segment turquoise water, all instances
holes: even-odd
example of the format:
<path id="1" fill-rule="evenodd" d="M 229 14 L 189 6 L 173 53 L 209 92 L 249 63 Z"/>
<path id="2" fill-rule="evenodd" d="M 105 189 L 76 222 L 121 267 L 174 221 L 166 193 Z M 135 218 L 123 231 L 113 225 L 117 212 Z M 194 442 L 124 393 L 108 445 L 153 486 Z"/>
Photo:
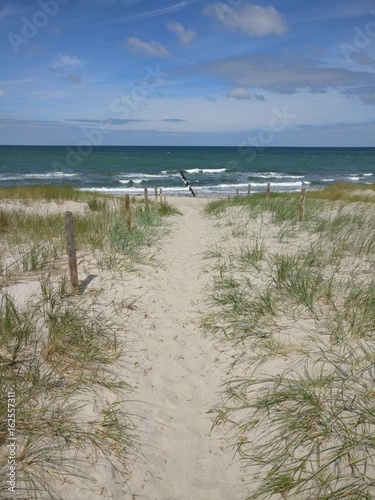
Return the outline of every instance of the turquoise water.
<path id="1" fill-rule="evenodd" d="M 337 182 L 375 183 L 375 148 L 253 148 L 241 149 L 233 147 L 91 147 L 82 150 L 76 147 L 38 146 L 0 146 L 0 187 L 5 186 L 44 184 L 70 184 L 82 189 L 101 192 L 139 194 L 146 188 L 161 187 L 166 194 L 190 195 L 180 176 L 182 169 L 198 196 L 206 196 L 234 194 L 238 190 L 246 192 L 250 183 L 252 192 L 263 191 L 269 182 L 273 191 L 299 191 L 303 183 L 311 189 L 318 189 Z"/>

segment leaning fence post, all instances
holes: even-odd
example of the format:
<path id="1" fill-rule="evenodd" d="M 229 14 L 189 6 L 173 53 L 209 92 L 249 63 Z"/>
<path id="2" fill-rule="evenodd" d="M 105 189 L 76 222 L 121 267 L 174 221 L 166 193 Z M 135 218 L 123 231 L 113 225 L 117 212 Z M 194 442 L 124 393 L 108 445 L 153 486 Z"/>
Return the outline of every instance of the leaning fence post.
<path id="1" fill-rule="evenodd" d="M 306 188 L 301 188 L 300 206 L 300 210 L 299 221 L 301 221 L 301 223 L 304 219 L 305 213 L 305 200 Z"/>
<path id="2" fill-rule="evenodd" d="M 125 197 L 125 204 L 126 218 L 126 222 L 128 229 L 131 229 L 131 215 L 130 202 L 130 198 L 129 194 L 126 194 Z"/>
<path id="3" fill-rule="evenodd" d="M 65 226 L 67 246 L 67 251 L 69 268 L 71 284 L 74 289 L 78 286 L 78 273 L 76 252 L 76 248 L 74 234 L 73 214 L 68 210 L 65 214 Z"/>
<path id="4" fill-rule="evenodd" d="M 266 200 L 267 204 L 269 202 L 270 194 L 270 183 L 267 183 L 266 192 Z"/>

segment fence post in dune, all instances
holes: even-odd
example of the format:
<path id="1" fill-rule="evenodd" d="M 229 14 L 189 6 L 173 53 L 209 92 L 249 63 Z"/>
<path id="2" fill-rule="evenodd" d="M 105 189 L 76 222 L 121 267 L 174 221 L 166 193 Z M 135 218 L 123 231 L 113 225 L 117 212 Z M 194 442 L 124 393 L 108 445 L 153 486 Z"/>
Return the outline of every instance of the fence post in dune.
<path id="1" fill-rule="evenodd" d="M 145 205 L 149 204 L 148 203 L 148 190 L 146 186 L 144 189 L 144 197 Z"/>
<path id="2" fill-rule="evenodd" d="M 160 198 L 160 205 L 163 201 L 162 192 L 162 188 L 161 187 L 159 192 Z"/>
<path id="3" fill-rule="evenodd" d="M 248 184 L 248 187 L 247 194 L 249 198 L 251 191 L 251 184 Z"/>
<path id="4" fill-rule="evenodd" d="M 267 183 L 266 192 L 266 200 L 267 204 L 269 202 L 270 194 L 270 183 Z"/>
<path id="5" fill-rule="evenodd" d="M 67 246 L 68 263 L 69 267 L 70 279 L 73 289 L 76 289 L 78 286 L 78 273 L 76 252 L 76 248 L 74 234 L 74 229 L 73 216 L 72 212 L 68 211 L 65 214 L 65 227 Z"/>
<path id="6" fill-rule="evenodd" d="M 237 187 L 236 192 L 236 197 L 239 197 L 239 190 Z"/>
<path id="7" fill-rule="evenodd" d="M 131 229 L 131 215 L 130 202 L 130 198 L 129 194 L 126 194 L 125 197 L 125 204 L 126 218 L 126 222 L 128 229 Z"/>
<path id="8" fill-rule="evenodd" d="M 159 188 L 155 187 L 155 203 L 157 203 L 158 197 L 158 189 Z"/>
<path id="9" fill-rule="evenodd" d="M 300 207 L 299 221 L 301 222 L 304 220 L 305 212 L 305 200 L 306 188 L 301 188 Z"/>

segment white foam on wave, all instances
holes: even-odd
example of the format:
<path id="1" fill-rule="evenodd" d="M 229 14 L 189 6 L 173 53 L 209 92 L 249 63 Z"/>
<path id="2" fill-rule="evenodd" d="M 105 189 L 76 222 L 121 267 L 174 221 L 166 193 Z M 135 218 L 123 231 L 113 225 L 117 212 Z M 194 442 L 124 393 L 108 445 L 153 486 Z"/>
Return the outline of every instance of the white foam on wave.
<path id="1" fill-rule="evenodd" d="M 44 174 L 40 173 L 23 174 L 19 174 L 14 176 L 10 175 L 0 175 L 0 181 L 9 181 L 29 179 L 54 179 L 67 178 L 76 177 L 80 174 L 69 173 L 63 172 L 49 172 Z"/>
<path id="2" fill-rule="evenodd" d="M 121 182 L 125 180 L 126 181 L 133 180 L 131 181 L 135 182 L 139 179 L 139 182 L 156 179 L 163 179 L 171 177 L 176 177 L 180 175 L 175 173 L 176 174 L 167 173 L 167 171 L 163 171 L 162 174 L 152 174 L 132 173 L 116 175 L 115 178 L 119 180 Z"/>
<path id="3" fill-rule="evenodd" d="M 372 173 L 366 173 L 362 174 L 364 177 L 369 177 L 375 175 Z"/>
<path id="4" fill-rule="evenodd" d="M 143 182 L 143 179 L 131 179 L 127 180 L 120 180 L 118 181 L 122 184 L 128 184 L 132 183 L 135 184 L 139 184 Z"/>
<path id="5" fill-rule="evenodd" d="M 192 168 L 194 169 L 189 169 L 183 170 L 187 173 L 192 174 L 196 173 L 199 174 L 210 174 L 221 173 L 226 172 L 226 168 L 213 169 L 197 168 Z"/>
<path id="6" fill-rule="evenodd" d="M 284 173 L 270 172 L 266 172 L 264 173 L 257 173 L 251 174 L 252 177 L 267 178 L 271 178 L 282 179 L 286 178 L 295 179 L 301 179 L 305 177 L 304 175 L 295 175 Z"/>
<path id="7" fill-rule="evenodd" d="M 268 183 L 264 182 L 252 182 L 250 183 L 229 184 L 219 184 L 218 187 L 228 187 L 233 188 L 246 187 L 250 184 L 250 186 L 255 187 L 266 187 Z M 296 181 L 294 182 L 269 182 L 270 186 L 273 187 L 301 187 L 302 183 L 301 181 Z M 308 181 L 304 181 L 304 185 L 305 184 L 309 185 L 311 183 Z"/>
<path id="8" fill-rule="evenodd" d="M 96 188 L 81 188 L 78 190 L 82 191 L 95 192 L 110 194 L 121 194 L 129 192 L 132 188 L 111 188 L 100 187 Z"/>

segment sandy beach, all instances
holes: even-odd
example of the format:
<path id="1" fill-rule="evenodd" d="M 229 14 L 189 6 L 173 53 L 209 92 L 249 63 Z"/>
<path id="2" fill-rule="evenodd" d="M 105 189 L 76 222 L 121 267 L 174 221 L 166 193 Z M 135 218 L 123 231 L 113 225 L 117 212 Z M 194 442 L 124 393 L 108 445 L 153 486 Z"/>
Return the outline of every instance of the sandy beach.
<path id="1" fill-rule="evenodd" d="M 113 301 L 134 300 L 134 305 L 129 312 L 120 340 L 125 342 L 127 352 L 116 366 L 124 372 L 116 374 L 132 387 L 127 410 L 134 415 L 140 439 L 140 454 L 129 466 L 129 479 L 127 484 L 113 484 L 108 474 L 101 476 L 99 471 L 96 475 L 101 486 L 100 493 L 83 489 L 66 492 L 70 499 L 119 498 L 170 499 L 213 499 L 244 498 L 248 489 L 241 479 L 241 471 L 225 433 L 215 429 L 211 432 L 212 420 L 207 413 L 220 397 L 222 377 L 226 369 L 230 352 L 225 352 L 210 339 L 203 337 L 200 327 L 200 310 L 209 276 L 205 271 L 203 254 L 218 237 L 214 225 L 200 213 L 205 200 L 181 197 L 168 200 L 182 213 L 174 217 L 171 233 L 160 241 L 156 257 L 157 265 L 147 266 L 138 272 L 116 278 L 116 273 L 104 272 L 94 267 L 91 257 L 80 253 L 79 276 L 82 281 L 89 275 L 95 276 L 84 292 L 89 296 L 100 290 L 96 305 L 109 315 L 113 314 Z M 10 294 L 18 304 L 26 304 L 38 290 L 37 276 L 20 278 L 12 285 L 1 290 Z M 69 202 L 62 204 L 50 203 L 28 204 L 26 210 L 32 211 L 61 213 L 71 209 L 76 215 L 83 212 L 78 203 Z M 7 204 L 2 208 L 6 210 L 20 207 L 19 203 Z"/>
<path id="2" fill-rule="evenodd" d="M 100 269 L 93 256 L 79 250 L 79 279 L 87 282 L 78 300 L 92 304 L 117 324 L 118 338 L 126 347 L 112 368 L 118 380 L 127 385 L 120 395 L 135 427 L 137 438 L 137 452 L 129 454 L 125 479 L 115 478 L 107 466 L 83 464 L 83 470 L 95 476 L 97 484 L 93 486 L 88 481 L 76 482 L 69 479 L 63 484 L 55 484 L 56 490 L 66 498 L 73 500 L 89 499 L 202 500 L 244 500 L 255 488 L 255 468 L 243 469 L 236 453 L 231 419 L 213 427 L 214 414 L 210 411 L 226 398 L 224 384 L 228 378 L 239 377 L 248 372 L 249 366 L 232 362 L 254 350 L 254 345 L 245 340 L 241 342 L 240 347 L 208 334 L 201 324 L 205 317 L 216 314 L 216 309 L 207 299 L 220 265 L 208 255 L 211 250 L 222 246 L 227 253 L 237 250 L 246 242 L 253 244 L 261 236 L 267 252 L 287 254 L 298 246 L 306 247 L 315 240 L 303 231 L 291 242 L 280 241 L 276 226 L 266 218 L 245 220 L 236 207 L 224 222 L 204 215 L 202 209 L 208 200 L 186 197 L 176 197 L 167 199 L 181 213 L 172 217 L 170 232 L 157 243 L 153 265 L 140 266 L 135 272 L 125 273 Z M 276 375 L 301 362 L 300 354 L 311 344 L 310 333 L 317 327 L 314 318 L 302 307 L 297 315 L 278 314 L 270 328 L 278 341 L 289 348 L 289 353 L 274 346 L 276 354 L 269 356 L 262 366 L 263 373 Z M 8 292 L 20 306 L 27 304 L 39 291 L 38 275 L 27 274 L 2 285 L 2 293 Z M 73 210 L 77 214 L 83 213 L 82 205 L 70 203 L 28 205 L 26 210 L 57 211 Z M 111 392 L 102 387 L 92 404 L 100 406 L 113 397 Z M 368 272 L 368 264 L 356 262 L 358 275 Z M 233 272 L 233 278 L 244 277 L 243 271 Z M 92 413 L 86 408 L 84 418 L 90 420 Z M 278 493 L 271 498 L 281 498 Z"/>
<path id="3" fill-rule="evenodd" d="M 211 340 L 202 337 L 199 314 L 209 276 L 204 271 L 203 253 L 209 244 L 214 243 L 217 235 L 211 223 L 201 215 L 202 199 L 172 199 L 183 215 L 176 218 L 172 232 L 163 242 L 159 256 L 161 267 L 129 284 L 132 290 L 140 290 L 142 294 L 130 319 L 131 343 L 135 350 L 134 362 L 140 369 L 134 381 L 137 397 L 142 401 L 135 405 L 135 413 L 141 416 L 140 433 L 146 445 L 144 461 L 139 461 L 132 466 L 127 498 L 170 499 L 210 499 L 243 498 L 247 489 L 241 482 L 239 464 L 235 463 L 225 435 L 217 430 L 210 433 L 211 419 L 207 412 L 217 400 L 229 353 L 223 353 Z"/>

